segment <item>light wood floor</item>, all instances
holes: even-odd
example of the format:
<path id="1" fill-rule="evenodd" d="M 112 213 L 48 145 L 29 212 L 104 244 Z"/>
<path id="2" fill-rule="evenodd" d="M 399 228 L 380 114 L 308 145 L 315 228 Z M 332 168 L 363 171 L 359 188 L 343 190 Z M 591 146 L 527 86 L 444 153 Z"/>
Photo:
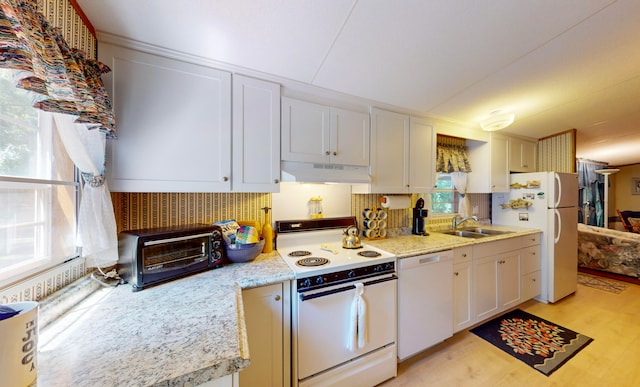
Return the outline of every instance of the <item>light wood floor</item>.
<path id="1" fill-rule="evenodd" d="M 595 340 L 548 377 L 491 345 L 468 331 L 459 332 L 444 342 L 399 364 L 398 377 L 380 385 L 386 387 L 409 386 L 591 386 L 640 386 L 640 285 L 630 284 L 620 295 L 579 285 L 576 293 L 554 304 L 545 304 L 530 300 L 519 307 L 525 311 L 591 337 Z"/>

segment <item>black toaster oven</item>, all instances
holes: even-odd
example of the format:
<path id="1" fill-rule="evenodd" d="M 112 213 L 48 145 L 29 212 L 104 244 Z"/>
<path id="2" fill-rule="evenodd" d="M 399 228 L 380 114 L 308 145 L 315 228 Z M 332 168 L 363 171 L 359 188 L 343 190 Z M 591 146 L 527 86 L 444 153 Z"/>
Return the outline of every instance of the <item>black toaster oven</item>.
<path id="1" fill-rule="evenodd" d="M 122 278 L 132 285 L 133 291 L 139 291 L 146 287 L 188 275 L 222 266 L 225 252 L 221 226 L 213 225 L 193 224 L 191 225 L 123 231 L 119 235 L 119 261 L 118 270 Z"/>

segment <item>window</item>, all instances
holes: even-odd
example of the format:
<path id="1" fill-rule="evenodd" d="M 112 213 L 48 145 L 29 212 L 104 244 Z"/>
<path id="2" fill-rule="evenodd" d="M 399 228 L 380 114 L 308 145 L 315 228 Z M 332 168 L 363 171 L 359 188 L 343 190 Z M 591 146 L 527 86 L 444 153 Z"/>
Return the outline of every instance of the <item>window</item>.
<path id="1" fill-rule="evenodd" d="M 78 194 L 78 181 L 76 171 L 53 127 L 51 115 L 32 107 L 32 96 L 15 86 L 9 71 L 0 68 L 0 287 L 20 278 L 54 265 L 76 255 L 76 225 Z"/>
<path id="2" fill-rule="evenodd" d="M 431 193 L 432 207 L 432 214 L 453 214 L 457 212 L 458 198 L 458 192 L 456 191 L 450 174 L 439 173 L 435 191 Z"/>

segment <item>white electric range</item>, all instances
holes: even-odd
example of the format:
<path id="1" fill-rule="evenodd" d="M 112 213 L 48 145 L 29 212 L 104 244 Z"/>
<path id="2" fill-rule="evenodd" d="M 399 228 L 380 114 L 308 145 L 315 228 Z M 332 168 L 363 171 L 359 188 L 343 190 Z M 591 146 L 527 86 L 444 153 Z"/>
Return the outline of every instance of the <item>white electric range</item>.
<path id="1" fill-rule="evenodd" d="M 397 279 L 395 268 L 396 258 L 393 254 L 363 243 L 361 248 L 346 249 L 342 247 L 344 232 L 351 226 L 357 226 L 355 217 L 281 221 L 276 222 L 277 238 L 277 250 L 296 276 L 292 286 L 292 366 L 294 386 L 333 385 L 373 386 L 395 376 L 397 372 L 396 327 Z M 365 305 L 357 313 L 353 307 L 356 299 Z"/>

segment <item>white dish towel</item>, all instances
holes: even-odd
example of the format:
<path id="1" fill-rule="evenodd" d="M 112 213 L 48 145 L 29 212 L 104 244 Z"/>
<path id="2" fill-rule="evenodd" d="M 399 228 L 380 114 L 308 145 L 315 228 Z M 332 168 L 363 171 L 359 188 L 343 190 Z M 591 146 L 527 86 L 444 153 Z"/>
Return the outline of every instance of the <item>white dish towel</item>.
<path id="1" fill-rule="evenodd" d="M 361 283 L 355 283 L 355 294 L 351 305 L 349 327 L 347 342 L 347 348 L 353 352 L 364 347 L 368 340 L 367 333 L 367 308 L 365 300 L 362 296 L 364 292 L 364 285 Z"/>

